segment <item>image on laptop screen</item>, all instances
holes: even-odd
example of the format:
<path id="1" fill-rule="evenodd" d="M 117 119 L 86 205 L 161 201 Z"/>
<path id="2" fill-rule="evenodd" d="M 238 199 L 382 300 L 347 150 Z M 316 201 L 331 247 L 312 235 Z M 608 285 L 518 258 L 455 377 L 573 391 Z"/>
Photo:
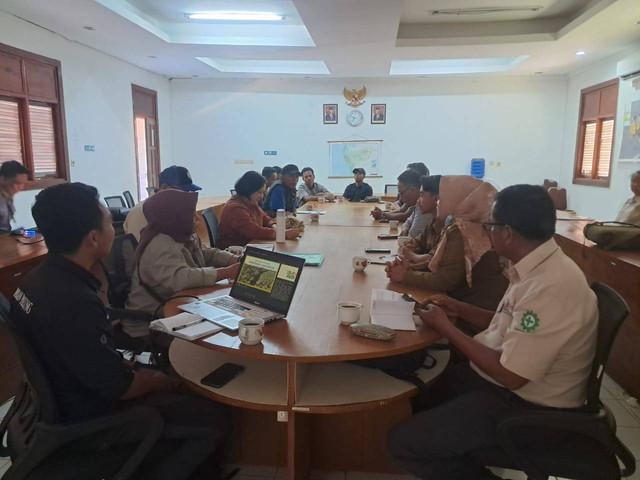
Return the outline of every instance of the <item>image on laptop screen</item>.
<path id="1" fill-rule="evenodd" d="M 230 293 L 232 297 L 284 315 L 287 313 L 304 266 L 306 260 L 288 255 L 252 247 L 247 247 L 239 270 Z"/>

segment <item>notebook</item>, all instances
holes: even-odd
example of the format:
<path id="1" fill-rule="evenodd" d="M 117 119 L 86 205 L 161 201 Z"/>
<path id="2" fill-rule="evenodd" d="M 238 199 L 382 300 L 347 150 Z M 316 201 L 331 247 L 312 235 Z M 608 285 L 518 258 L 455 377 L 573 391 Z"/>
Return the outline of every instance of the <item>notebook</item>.
<path id="1" fill-rule="evenodd" d="M 323 262 L 324 258 L 324 254 L 320 253 L 308 253 L 310 254 L 302 253 L 297 253 L 293 254 L 289 254 L 295 257 L 301 258 L 305 260 L 305 266 L 321 266 Z"/>
<path id="2" fill-rule="evenodd" d="M 414 302 L 409 302 L 403 299 L 401 294 L 389 290 L 377 289 L 373 289 L 372 292 L 370 315 L 372 324 L 380 325 L 398 330 L 416 331 L 415 323 L 413 318 Z"/>
<path id="3" fill-rule="evenodd" d="M 185 312 L 169 317 L 153 321 L 149 324 L 149 328 L 153 330 L 162 332 L 187 340 L 193 340 L 222 331 L 221 327 L 205 319 L 201 316 Z"/>

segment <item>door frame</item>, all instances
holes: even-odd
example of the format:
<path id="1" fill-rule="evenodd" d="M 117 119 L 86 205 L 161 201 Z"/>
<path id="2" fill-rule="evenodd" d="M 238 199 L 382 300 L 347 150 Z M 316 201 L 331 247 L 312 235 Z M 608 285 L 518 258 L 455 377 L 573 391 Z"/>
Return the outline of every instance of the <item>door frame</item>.
<path id="1" fill-rule="evenodd" d="M 148 186 L 159 187 L 159 176 L 161 163 L 160 158 L 159 123 L 157 101 L 157 92 L 153 90 L 131 83 L 132 91 L 133 117 L 132 119 L 136 166 L 136 185 L 138 193 L 138 201 L 140 201 L 141 194 L 140 190 L 139 167 L 139 159 L 138 148 L 136 138 L 136 117 L 152 118 L 155 123 L 154 133 L 155 137 L 155 144 L 156 154 L 153 160 L 154 164 L 155 175 L 151 176 L 148 175 Z M 140 110 L 140 107 L 136 108 L 136 94 L 147 96 L 152 98 L 152 111 L 144 110 Z M 145 144 L 148 144 L 147 131 L 145 127 Z M 147 172 L 149 169 L 147 164 Z M 147 162 L 150 160 L 147 157 Z"/>

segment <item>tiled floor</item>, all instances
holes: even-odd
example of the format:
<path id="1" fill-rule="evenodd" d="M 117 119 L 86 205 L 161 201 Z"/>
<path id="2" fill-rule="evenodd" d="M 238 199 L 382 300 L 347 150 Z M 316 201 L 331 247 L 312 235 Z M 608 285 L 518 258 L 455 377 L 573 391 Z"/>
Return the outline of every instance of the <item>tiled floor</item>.
<path id="1" fill-rule="evenodd" d="M 601 392 L 601 399 L 614 413 L 618 427 L 617 433 L 619 438 L 631 451 L 637 460 L 640 460 L 640 408 L 635 400 L 629 397 L 615 382 L 605 375 Z M 399 474 L 388 474 L 364 472 L 320 471 L 312 471 L 308 480 L 412 480 L 414 476 Z M 233 480 L 281 480 L 286 479 L 287 471 L 286 467 L 250 466 L 241 466 L 241 471 Z M 496 475 L 513 480 L 526 480 L 525 475 L 521 472 L 493 469 Z M 11 462 L 7 459 L 0 458 L 0 479 L 9 467 Z M 9 403 L 0 406 L 0 421 L 9 409 Z M 638 462 L 636 472 L 628 479 L 635 480 L 640 480 L 640 462 Z"/>

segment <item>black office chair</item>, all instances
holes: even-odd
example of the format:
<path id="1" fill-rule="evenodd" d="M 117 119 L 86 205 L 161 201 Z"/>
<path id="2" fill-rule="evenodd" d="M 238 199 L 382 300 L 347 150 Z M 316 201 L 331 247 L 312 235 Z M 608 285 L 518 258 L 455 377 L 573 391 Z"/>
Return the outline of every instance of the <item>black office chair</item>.
<path id="1" fill-rule="evenodd" d="M 7 450 L 13 463 L 4 474 L 3 480 L 51 480 L 75 478 L 90 480 L 131 478 L 160 436 L 163 428 L 163 421 L 158 411 L 150 407 L 136 407 L 110 415 L 76 423 L 60 423 L 55 399 L 43 367 L 30 345 L 15 326 L 6 309 L 6 299 L 0 295 L 0 326 L 6 330 L 16 343 L 21 363 L 24 370 L 24 379 L 20 392 L 0 425 L 0 439 L 7 433 Z M 120 427 L 129 424 L 134 424 L 145 433 L 144 439 L 137 444 L 121 445 L 110 445 L 106 441 L 102 446 L 77 452 L 67 446 L 81 444 L 83 439 L 104 435 L 105 440 Z"/>
<path id="2" fill-rule="evenodd" d="M 230 192 L 232 196 L 236 194 L 236 190 L 234 189 L 230 189 Z"/>
<path id="3" fill-rule="evenodd" d="M 126 209 L 127 207 L 125 201 L 122 196 L 107 196 L 109 197 L 104 197 L 104 200 L 107 206 L 107 207 L 114 208 Z"/>
<path id="4" fill-rule="evenodd" d="M 398 189 L 397 184 L 385 184 L 384 189 L 385 196 L 386 195 L 397 195 L 398 193 Z"/>
<path id="5" fill-rule="evenodd" d="M 218 238 L 219 230 L 219 225 L 218 220 L 213 208 L 206 208 L 202 213 L 203 218 L 204 218 L 208 233 L 211 247 L 215 247 Z"/>
<path id="6" fill-rule="evenodd" d="M 135 203 L 132 195 L 131 192 L 127 190 L 123 192 L 123 195 L 127 205 L 126 205 L 129 209 L 134 207 L 135 205 Z"/>
<path id="7" fill-rule="evenodd" d="M 609 409 L 600 402 L 599 395 L 605 366 L 614 340 L 619 328 L 628 315 L 628 306 L 618 293 L 604 284 L 596 283 L 591 287 L 597 295 L 599 315 L 597 347 L 588 383 L 587 401 L 584 407 L 578 410 L 546 409 L 533 410 L 505 415 L 497 427 L 498 442 L 501 448 L 479 450 L 471 454 L 476 461 L 485 465 L 521 470 L 532 480 L 547 480 L 550 476 L 586 480 L 618 479 L 632 475 L 636 467 L 635 458 L 629 450 L 616 436 L 615 419 Z M 569 438 L 561 444 L 532 444 L 525 439 L 530 432 L 565 435 Z M 619 459 L 624 467 L 620 470 Z"/>

